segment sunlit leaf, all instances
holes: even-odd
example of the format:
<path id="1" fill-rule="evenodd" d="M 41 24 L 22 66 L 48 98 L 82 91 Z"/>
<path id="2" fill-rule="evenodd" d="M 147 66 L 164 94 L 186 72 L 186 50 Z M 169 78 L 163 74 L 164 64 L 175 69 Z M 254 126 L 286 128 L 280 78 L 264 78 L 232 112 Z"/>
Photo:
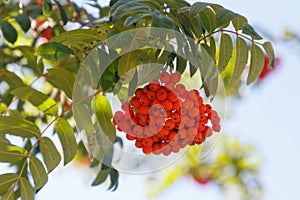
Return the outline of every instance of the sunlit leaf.
<path id="1" fill-rule="evenodd" d="M 17 146 L 11 145 L 5 142 L 1 142 L 0 140 L 0 162 L 5 162 L 9 163 L 14 164 L 26 158 L 26 157 L 28 153 L 25 149 Z"/>
<path id="2" fill-rule="evenodd" d="M 10 92 L 12 94 L 20 98 L 24 101 L 29 101 L 32 105 L 36 106 L 39 110 L 46 114 L 53 115 L 57 115 L 58 111 L 58 108 L 55 101 L 46 95 L 30 87 L 20 87 Z"/>
<path id="3" fill-rule="evenodd" d="M 35 189 L 37 190 L 41 188 L 45 185 L 48 180 L 48 176 L 44 167 L 42 163 L 37 157 L 33 156 L 30 157 L 29 167 L 31 174 L 33 178 L 34 186 L 35 184 Z"/>
<path id="4" fill-rule="evenodd" d="M 44 0 L 43 3 L 43 13 L 45 16 L 49 16 L 51 14 L 52 8 L 52 2 L 49 0 Z"/>
<path id="5" fill-rule="evenodd" d="M 67 120 L 63 118 L 60 118 L 57 123 L 55 127 L 55 130 L 59 137 L 59 139 L 63 149 L 64 159 L 64 165 L 68 164 L 74 158 L 76 154 L 77 148 L 76 138 L 75 137 L 73 128 L 71 126 Z"/>
<path id="6" fill-rule="evenodd" d="M 27 179 L 23 177 L 21 177 L 20 181 L 20 185 L 21 199 L 24 200 L 34 200 L 34 191 L 28 180 L 29 179 Z"/>
<path id="7" fill-rule="evenodd" d="M 75 76 L 68 71 L 64 69 L 60 68 L 50 68 L 52 69 L 48 69 L 48 73 L 46 76 L 47 81 L 48 81 L 56 87 L 64 91 L 66 95 L 70 98 L 72 98 L 73 87 L 75 80 Z"/>
<path id="8" fill-rule="evenodd" d="M 6 173 L 8 174 L 1 174 L 0 177 L 0 195 L 2 195 L 10 188 L 13 183 L 17 181 L 18 177 L 18 174 L 10 173 Z"/>
<path id="9" fill-rule="evenodd" d="M 40 135 L 40 131 L 38 127 L 33 123 L 24 119 L 19 118 L 11 116 L 0 116 L 0 134 L 9 134 L 24 137 L 29 137 L 38 136 Z"/>
<path id="10" fill-rule="evenodd" d="M 63 7 L 60 3 L 59 1 L 55 0 L 53 1 L 57 4 L 59 11 L 63 24 L 64 25 L 66 25 L 68 21 L 68 19 L 65 11 Z"/>
<path id="11" fill-rule="evenodd" d="M 104 133 L 109 139 L 113 143 L 116 137 L 116 132 L 115 128 L 111 122 L 111 120 L 113 116 L 111 107 L 110 103 L 105 96 L 99 94 L 97 95 L 96 95 L 92 102 L 92 107 L 97 117 L 99 123 Z"/>
<path id="12" fill-rule="evenodd" d="M 260 47 L 258 47 L 254 42 L 251 47 L 251 53 L 250 68 L 247 80 L 247 83 L 248 85 L 255 81 L 256 79 L 260 74 L 264 66 L 264 56 L 263 52 Z"/>
<path id="13" fill-rule="evenodd" d="M 252 37 L 252 39 L 257 40 L 263 39 L 262 38 L 254 29 L 249 23 L 244 23 L 242 31 L 243 33 L 248 35 Z"/>
<path id="14" fill-rule="evenodd" d="M 231 83 L 234 83 L 241 75 L 243 71 L 244 70 L 248 60 L 248 54 L 249 50 L 246 41 L 240 37 L 237 37 L 236 42 L 236 63 L 235 61 L 234 71 L 232 77 Z"/>
<path id="15" fill-rule="evenodd" d="M 119 59 L 118 75 L 122 78 L 123 75 L 130 75 L 127 72 L 136 67 L 137 67 L 138 63 L 138 62 L 136 58 L 138 56 L 138 52 L 136 51 L 132 51 L 128 53 L 121 56 Z M 128 81 L 132 80 L 129 78 L 128 77 Z M 125 83 L 124 80 L 123 83 Z M 132 76 L 130 77 L 132 78 Z"/>
<path id="16" fill-rule="evenodd" d="M 9 22 L 5 21 L 0 23 L 0 27 L 2 31 L 4 38 L 9 42 L 13 44 L 16 42 L 18 35 L 17 31 L 16 30 Z"/>
<path id="17" fill-rule="evenodd" d="M 270 61 L 270 66 L 274 67 L 275 63 L 275 59 L 274 50 L 272 44 L 269 42 L 264 42 L 262 46 L 263 46 L 264 49 L 269 57 Z"/>
<path id="18" fill-rule="evenodd" d="M 232 56 L 233 45 L 232 40 L 230 36 L 231 35 L 225 34 L 224 33 L 221 35 L 220 50 L 218 64 L 218 68 L 220 73 L 224 71 L 228 64 Z"/>
<path id="19" fill-rule="evenodd" d="M 97 175 L 95 179 L 92 184 L 92 186 L 96 186 L 102 184 L 107 178 L 110 172 L 110 168 L 103 164 L 102 165 L 100 171 Z"/>
<path id="20" fill-rule="evenodd" d="M 15 18 L 18 23 L 24 32 L 26 32 L 30 29 L 31 23 L 31 22 L 27 14 L 21 14 L 19 15 Z"/>
<path id="21" fill-rule="evenodd" d="M 36 55 L 41 56 L 46 59 L 55 60 L 57 60 L 65 58 L 72 54 L 74 55 L 74 52 L 70 49 L 62 44 L 57 42 L 48 42 L 43 44 L 38 47 L 35 53 Z"/>
<path id="22" fill-rule="evenodd" d="M 50 138 L 46 137 L 42 137 L 40 140 L 40 150 L 43 156 L 44 160 L 45 163 L 49 174 L 49 172 L 50 172 L 57 167 L 61 160 L 61 157 L 57 149 Z"/>

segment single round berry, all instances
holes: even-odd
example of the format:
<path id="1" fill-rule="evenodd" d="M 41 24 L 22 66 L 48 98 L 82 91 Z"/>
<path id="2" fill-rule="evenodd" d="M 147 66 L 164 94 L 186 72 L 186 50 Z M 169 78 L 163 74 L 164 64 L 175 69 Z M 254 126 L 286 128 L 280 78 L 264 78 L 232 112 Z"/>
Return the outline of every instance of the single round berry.
<path id="1" fill-rule="evenodd" d="M 177 73 L 173 73 L 171 76 L 171 82 L 176 83 L 178 83 L 180 81 L 181 77 L 181 75 L 180 74 L 176 72 Z"/>
<path id="2" fill-rule="evenodd" d="M 163 83 L 169 83 L 171 79 L 171 77 L 169 73 L 167 72 L 161 72 L 160 77 L 160 81 Z"/>

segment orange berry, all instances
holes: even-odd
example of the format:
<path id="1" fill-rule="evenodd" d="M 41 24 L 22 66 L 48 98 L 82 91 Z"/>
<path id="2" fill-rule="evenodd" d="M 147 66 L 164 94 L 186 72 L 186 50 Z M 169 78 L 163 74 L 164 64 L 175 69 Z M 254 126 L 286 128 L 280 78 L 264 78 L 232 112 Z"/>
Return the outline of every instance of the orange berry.
<path id="1" fill-rule="evenodd" d="M 150 81 L 149 88 L 149 89 L 153 91 L 157 91 L 160 87 L 160 85 L 158 81 L 152 81 L 151 83 Z"/>
<path id="2" fill-rule="evenodd" d="M 181 77 L 181 75 L 180 74 L 176 72 L 177 73 L 173 73 L 171 76 L 171 82 L 176 83 L 178 83 L 180 81 Z"/>
<path id="3" fill-rule="evenodd" d="M 152 135 L 153 135 L 157 134 L 160 130 L 160 128 L 159 127 L 155 125 L 151 125 L 150 127 L 149 125 L 149 130 Z"/>
<path id="4" fill-rule="evenodd" d="M 173 110 L 180 111 L 181 109 L 181 105 L 179 101 L 177 101 L 173 103 L 172 111 Z"/>
<path id="5" fill-rule="evenodd" d="M 186 115 L 182 115 L 181 118 L 181 122 L 184 124 L 188 124 L 190 120 L 190 118 Z"/>
<path id="6" fill-rule="evenodd" d="M 166 100 L 162 102 L 162 106 L 164 107 L 166 111 L 172 110 L 173 104 L 171 101 L 167 100 Z"/>
<path id="7" fill-rule="evenodd" d="M 151 104 L 152 105 L 161 105 L 163 103 L 161 101 L 156 98 L 156 99 L 153 100 Z"/>
<path id="8" fill-rule="evenodd" d="M 167 137 L 169 133 L 169 130 L 167 128 L 163 127 L 157 134 L 158 137 L 163 138 Z"/>
<path id="9" fill-rule="evenodd" d="M 160 127 L 164 126 L 165 122 L 165 119 L 162 117 L 157 117 L 155 120 L 155 124 L 159 127 Z"/>
<path id="10" fill-rule="evenodd" d="M 205 128 L 205 124 L 203 122 L 199 122 L 198 125 L 198 131 L 202 132 Z"/>
<path id="11" fill-rule="evenodd" d="M 151 101 L 150 100 L 147 96 L 146 94 L 143 94 L 140 99 L 140 103 L 143 105 L 147 105 L 146 106 L 150 104 Z"/>
<path id="12" fill-rule="evenodd" d="M 145 115 L 141 115 L 140 117 L 139 115 L 139 124 L 143 126 L 149 125 L 148 124 L 149 116 Z"/>
<path id="13" fill-rule="evenodd" d="M 221 128 L 222 127 L 218 124 L 214 124 L 212 127 L 212 130 L 216 132 L 220 132 Z"/>
<path id="14" fill-rule="evenodd" d="M 130 105 L 129 102 L 125 101 L 123 102 L 122 102 L 121 106 L 122 110 L 126 112 L 127 111 L 130 109 Z"/>
<path id="15" fill-rule="evenodd" d="M 166 89 L 162 87 L 157 91 L 157 92 L 156 96 L 159 101 L 165 101 L 163 100 L 167 99 L 168 93 Z"/>
<path id="16" fill-rule="evenodd" d="M 137 136 L 138 137 L 143 135 L 143 128 L 140 126 L 135 126 L 133 130 L 134 137 L 135 136 Z"/>
<path id="17" fill-rule="evenodd" d="M 194 102 L 193 101 L 188 99 L 189 100 L 184 101 L 183 103 L 183 107 L 188 110 L 192 109 L 194 105 Z"/>
<path id="18" fill-rule="evenodd" d="M 195 137 L 194 140 L 195 143 L 197 144 L 201 144 L 204 140 L 204 138 L 203 138 L 201 133 L 199 132 L 198 132 Z"/>
<path id="19" fill-rule="evenodd" d="M 193 101 L 197 101 L 198 97 L 197 93 L 199 91 L 196 90 L 192 90 L 188 92 L 187 91 L 187 96 L 189 99 Z M 196 92 L 194 91 L 198 91 Z"/>
<path id="20" fill-rule="evenodd" d="M 206 113 L 211 113 L 212 111 L 212 109 L 211 105 L 207 104 L 206 105 Z"/>
<path id="21" fill-rule="evenodd" d="M 148 107 L 150 106 L 143 105 L 141 106 L 140 107 L 138 111 L 140 114 L 145 115 L 149 115 L 150 108 Z"/>
<path id="22" fill-rule="evenodd" d="M 177 138 L 177 133 L 173 131 L 169 133 L 168 138 L 169 141 L 173 141 L 171 140 L 177 141 L 178 137 Z"/>
<path id="23" fill-rule="evenodd" d="M 220 123 L 220 117 L 217 116 L 216 118 L 212 118 L 211 121 L 213 125 L 216 125 Z"/>
<path id="24" fill-rule="evenodd" d="M 189 110 L 188 115 L 192 118 L 193 118 L 199 115 L 199 109 L 195 107 L 193 107 L 193 108 Z"/>
<path id="25" fill-rule="evenodd" d="M 206 115 L 202 114 L 201 114 L 199 119 L 201 119 L 199 120 L 205 124 L 208 122 L 208 117 Z"/>
<path id="26" fill-rule="evenodd" d="M 144 154 L 150 154 L 153 150 L 152 146 L 148 146 L 150 147 L 143 147 L 142 150 Z"/>
<path id="27" fill-rule="evenodd" d="M 156 135 L 152 136 L 153 143 L 154 142 L 160 142 L 161 140 L 161 138 Z"/>
<path id="28" fill-rule="evenodd" d="M 141 139 L 137 139 L 135 142 L 135 146 L 138 148 L 142 148 L 143 147 L 142 140 Z"/>
<path id="29" fill-rule="evenodd" d="M 194 138 L 197 134 L 198 133 L 198 129 L 194 127 L 189 127 L 187 130 L 188 137 L 194 139 Z"/>
<path id="30" fill-rule="evenodd" d="M 171 121 L 175 123 L 179 122 L 180 120 L 180 114 L 176 112 L 174 113 L 172 113 L 171 117 Z"/>
<path id="31" fill-rule="evenodd" d="M 160 80 L 162 83 L 166 83 L 170 82 L 171 78 L 170 74 L 167 72 L 161 72 L 160 76 Z"/>
<path id="32" fill-rule="evenodd" d="M 170 82 L 168 83 L 166 83 L 165 86 L 168 90 L 169 91 L 174 91 L 175 90 L 175 86 L 174 83 Z"/>
<path id="33" fill-rule="evenodd" d="M 130 104 L 135 108 L 139 108 L 141 105 L 139 98 L 135 97 L 132 97 L 130 100 Z"/>
<path id="34" fill-rule="evenodd" d="M 151 138 L 143 138 L 142 141 L 143 147 L 151 147 L 153 143 L 153 139 Z"/>
<path id="35" fill-rule="evenodd" d="M 145 85 L 143 88 L 143 91 L 145 95 L 149 90 L 150 90 L 149 85 Z"/>
<path id="36" fill-rule="evenodd" d="M 168 145 L 168 143 L 163 143 L 167 145 L 163 145 L 162 149 L 161 150 L 163 155 L 167 156 L 170 155 L 171 151 L 171 147 L 172 146 Z"/>
<path id="37" fill-rule="evenodd" d="M 135 140 L 136 138 L 136 137 L 130 134 L 126 134 L 126 138 L 129 140 Z"/>
<path id="38" fill-rule="evenodd" d="M 167 120 L 165 123 L 165 127 L 169 130 L 171 130 L 175 127 L 175 123 L 170 120 Z"/>
<path id="39" fill-rule="evenodd" d="M 147 92 L 147 96 L 149 100 L 152 100 L 156 98 L 156 92 L 151 90 Z"/>
<path id="40" fill-rule="evenodd" d="M 193 119 L 189 119 L 189 120 L 185 125 L 188 127 L 194 127 L 195 125 L 195 120 Z"/>
<path id="41" fill-rule="evenodd" d="M 186 129 L 182 129 L 178 131 L 178 137 L 182 139 L 185 139 L 187 137 L 187 133 Z"/>
<path id="42" fill-rule="evenodd" d="M 179 95 L 183 95 L 186 91 L 185 86 L 183 84 L 180 84 L 176 85 L 176 91 Z"/>
<path id="43" fill-rule="evenodd" d="M 213 133 L 211 128 L 208 126 L 207 125 L 203 131 L 204 138 L 205 137 L 210 137 L 212 134 Z"/>
<path id="44" fill-rule="evenodd" d="M 177 102 L 178 100 L 178 99 L 175 93 L 171 91 L 168 93 L 168 97 L 167 97 L 169 101 L 173 102 Z"/>
<path id="45" fill-rule="evenodd" d="M 178 153 L 180 151 L 180 147 L 177 143 L 176 145 L 171 146 L 171 151 L 175 153 Z"/>
<path id="46" fill-rule="evenodd" d="M 142 88 L 138 88 L 137 90 L 136 88 L 135 95 L 138 99 L 142 97 L 141 96 L 145 93 L 144 92 Z"/>
<path id="47" fill-rule="evenodd" d="M 162 106 L 156 104 L 156 105 L 151 106 L 150 111 L 150 116 L 152 116 L 157 117 L 161 115 L 162 111 Z"/>
<path id="48" fill-rule="evenodd" d="M 158 155 L 161 153 L 161 147 L 159 143 L 155 143 L 152 148 L 153 148 L 153 154 Z"/>

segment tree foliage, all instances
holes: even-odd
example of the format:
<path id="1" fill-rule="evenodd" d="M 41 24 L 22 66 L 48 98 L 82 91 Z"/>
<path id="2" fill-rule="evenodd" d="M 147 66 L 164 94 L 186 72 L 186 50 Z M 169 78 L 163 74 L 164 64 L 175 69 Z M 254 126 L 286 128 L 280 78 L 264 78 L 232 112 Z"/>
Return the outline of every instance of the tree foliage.
<path id="1" fill-rule="evenodd" d="M 74 116 L 72 107 L 78 103 L 73 101 L 74 87 L 75 80 L 82 63 L 93 48 L 100 46 L 109 38 L 126 31 L 149 27 L 165 28 L 177 31 L 191 38 L 190 49 L 186 46 L 181 49 L 186 54 L 195 53 L 191 48 L 198 45 L 205 49 L 216 66 L 219 74 L 229 80 L 227 84 L 240 84 L 243 80 L 242 73 L 248 71 L 247 84 L 253 83 L 262 71 L 265 53 L 269 56 L 271 65 L 274 66 L 274 53 L 271 43 L 263 39 L 248 22 L 247 18 L 218 4 L 199 2 L 192 4 L 182 0 L 157 0 L 153 1 L 143 0 L 112 0 L 108 6 L 102 7 L 94 1 L 88 3 L 99 11 L 99 17 L 95 17 L 82 7 L 78 6 L 75 2 L 67 1 L 63 4 L 58 1 L 43 0 L 45 1 L 31 1 L 25 5 L 21 5 L 16 1 L 0 1 L 0 27 L 1 31 L 0 68 L 1 101 L 0 108 L 0 162 L 8 163 L 16 169 L 14 173 L 1 173 L 0 178 L 0 196 L 4 199 L 12 199 L 20 197 L 24 199 L 34 199 L 35 194 L 48 182 L 48 174 L 58 166 L 63 158 L 65 166 L 72 161 L 77 151 L 86 151 L 80 141 L 78 145 L 77 132 L 73 124 Z M 213 97 L 217 91 L 208 89 L 218 85 L 217 78 L 207 81 L 206 77 L 210 72 L 206 65 L 194 66 L 176 53 L 156 48 L 142 48 L 135 51 L 131 51 L 123 54 L 122 50 L 109 52 L 117 57 L 102 74 L 104 74 L 97 84 L 97 92 L 86 97 L 92 101 L 93 109 L 104 133 L 112 143 L 120 142 L 120 138 L 116 136 L 116 131 L 110 123 L 112 115 L 112 110 L 106 95 L 115 91 L 136 89 L 137 83 L 142 84 L 146 77 L 142 74 L 135 76 L 123 76 L 140 65 L 156 62 L 183 73 L 188 66 L 192 77 L 198 69 L 201 74 L 203 83 L 202 87 L 208 96 Z M 117 189 L 119 173 L 116 169 L 104 165 L 101 161 L 94 159 L 90 166 L 98 169 L 98 174 L 91 185 L 100 185 L 110 176 L 110 183 L 109 189 L 113 190 Z M 51 125 L 55 126 L 53 134 L 57 134 L 64 154 L 60 154 L 58 146 L 46 135 Z M 84 120 L 90 111 L 86 107 L 80 106 L 76 115 Z M 23 138 L 22 144 L 14 144 L 14 136 Z M 66 25 L 72 26 L 72 22 L 80 27 L 70 31 Z M 90 122 L 81 121 L 87 129 L 93 126 Z M 105 56 L 108 52 L 103 51 L 101 56 Z M 99 151 L 107 151 L 110 147 Z M 113 150 L 107 152 L 113 155 Z M 128 45 L 135 45 L 129 41 Z M 151 71 L 146 73 L 155 74 Z"/>

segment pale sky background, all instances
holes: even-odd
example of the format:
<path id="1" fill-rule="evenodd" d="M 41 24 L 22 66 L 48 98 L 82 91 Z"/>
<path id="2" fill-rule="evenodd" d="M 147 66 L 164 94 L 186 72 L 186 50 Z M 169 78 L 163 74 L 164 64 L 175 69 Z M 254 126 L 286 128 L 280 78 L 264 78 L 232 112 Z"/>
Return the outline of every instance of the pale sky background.
<path id="1" fill-rule="evenodd" d="M 232 111 L 233 116 L 227 123 L 226 129 L 243 141 L 256 146 L 262 159 L 263 163 L 261 178 L 265 188 L 264 200 L 280 200 L 284 199 L 293 200 L 299 199 L 300 162 L 298 152 L 300 152 L 299 119 L 300 107 L 299 103 L 300 95 L 299 82 L 300 68 L 299 63 L 300 59 L 299 54 L 300 45 L 286 44 L 279 41 L 274 41 L 275 50 L 281 61 L 278 71 L 270 76 L 260 87 L 252 89 L 243 100 L 237 103 Z M 106 185 L 95 187 L 89 186 L 95 176 L 92 172 L 85 169 L 79 171 L 73 164 L 66 167 L 60 167 L 52 172 L 49 176 L 49 182 L 38 194 L 36 199 L 40 200 L 69 199 L 76 200 L 89 199 L 103 199 L 118 200 L 122 199 L 141 200 L 146 199 L 146 188 L 145 177 L 140 175 L 121 174 L 119 188 L 114 192 L 106 191 Z M 300 34 L 300 3 L 296 0 L 250 0 L 246 1 L 236 0 L 211 1 L 222 5 L 227 8 L 244 15 L 248 18 L 249 22 L 262 31 L 266 30 L 274 36 L 278 37 L 283 34 L 284 29 L 288 28 Z M 192 181 L 187 179 L 176 183 L 156 199 L 193 199 L 220 200 L 224 199 L 216 187 L 210 185 L 203 187 L 198 186 Z"/>

